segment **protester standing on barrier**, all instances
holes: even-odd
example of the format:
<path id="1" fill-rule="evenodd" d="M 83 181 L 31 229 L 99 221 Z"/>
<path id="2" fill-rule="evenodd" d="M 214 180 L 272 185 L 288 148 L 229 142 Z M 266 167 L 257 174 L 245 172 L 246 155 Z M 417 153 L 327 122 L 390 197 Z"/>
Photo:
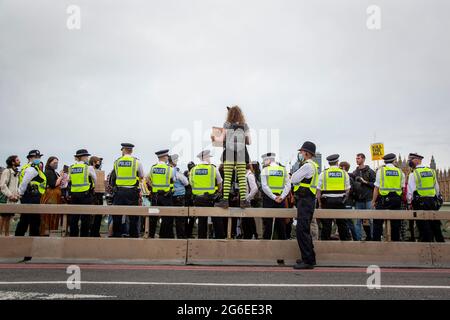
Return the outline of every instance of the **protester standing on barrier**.
<path id="1" fill-rule="evenodd" d="M 192 190 L 194 206 L 201 207 L 213 207 L 219 193 L 220 193 L 222 186 L 222 178 L 217 167 L 211 163 L 211 154 L 210 150 L 204 150 L 196 156 L 202 161 L 190 170 L 190 182 Z M 226 235 L 223 221 L 223 217 L 212 217 L 214 236 L 215 239 L 224 239 Z M 198 239 L 206 239 L 208 231 L 208 217 L 198 217 Z"/>
<path id="2" fill-rule="evenodd" d="M 181 173 L 180 168 L 176 165 L 178 164 L 179 154 L 175 154 L 170 156 L 169 157 L 169 165 L 173 168 L 174 172 L 175 179 L 174 183 L 173 204 L 174 206 L 185 207 L 185 201 L 186 187 L 189 183 L 188 179 Z M 186 239 L 186 229 L 187 217 L 175 217 L 175 223 L 176 235 L 178 239 Z"/>
<path id="3" fill-rule="evenodd" d="M 41 195 L 46 191 L 46 177 L 40 166 L 42 155 L 39 150 L 31 150 L 28 155 L 27 158 L 29 162 L 23 166 L 19 176 L 19 194 L 21 199 L 21 203 L 26 204 L 40 204 Z M 24 236 L 29 226 L 29 236 L 40 236 L 40 214 L 21 214 L 19 222 L 16 228 L 15 235 L 18 236 Z"/>
<path id="4" fill-rule="evenodd" d="M 229 204 L 228 201 L 232 182 L 233 172 L 234 170 L 239 184 L 240 206 L 244 208 L 250 207 L 250 203 L 246 201 L 246 181 L 245 177 L 246 173 L 246 164 L 250 162 L 250 158 L 246 146 L 251 144 L 251 138 L 248 125 L 247 124 L 241 109 L 237 106 L 230 107 L 232 108 L 227 107 L 228 112 L 226 122 L 224 123 L 222 136 L 218 138 L 218 141 L 223 141 L 224 151 L 223 149 L 222 159 L 224 167 L 223 199 L 215 205 L 224 208 L 228 208 Z M 213 143 L 216 138 L 212 136 Z"/>
<path id="5" fill-rule="evenodd" d="M 18 189 L 19 183 L 19 174 L 20 160 L 17 155 L 12 155 L 7 158 L 6 163 L 6 169 L 1 173 L 0 182 L 0 203 L 15 204 L 19 203 L 20 198 Z M 10 222 L 11 219 L 14 215 L 14 213 L 2 213 L 0 216 L 0 237 L 4 230 L 4 236 L 9 236 Z"/>
<path id="6" fill-rule="evenodd" d="M 316 260 L 313 243 L 311 235 L 311 224 L 316 205 L 316 200 L 318 177 L 318 165 L 311 159 L 315 156 L 316 150 L 316 145 L 310 141 L 306 141 L 299 150 L 298 158 L 300 165 L 299 169 L 293 173 L 291 181 L 293 186 L 297 202 L 297 215 L 296 236 L 302 258 L 296 261 L 295 269 L 312 269 L 316 264 Z"/>
<path id="7" fill-rule="evenodd" d="M 353 172 L 355 179 L 353 194 L 355 201 L 355 209 L 360 210 L 365 209 L 363 210 L 371 209 L 371 204 L 373 197 L 373 191 L 376 178 L 376 174 L 369 166 L 365 164 L 366 157 L 363 153 L 359 153 L 356 157 L 357 168 Z M 362 230 L 366 233 L 365 241 L 372 241 L 373 223 L 372 219 L 356 219 L 356 240 L 362 240 Z"/>
<path id="8" fill-rule="evenodd" d="M 407 202 L 415 210 L 432 210 L 437 211 L 440 207 L 440 192 L 435 170 L 434 170 L 421 164 L 424 157 L 415 153 L 410 153 L 408 164 L 413 170 L 408 177 L 407 198 Z M 441 228 L 441 220 L 418 220 L 416 221 L 420 235 L 420 240 L 423 242 L 433 242 L 434 239 L 437 242 L 445 242 Z"/>
<path id="9" fill-rule="evenodd" d="M 90 237 L 100 237 L 100 232 L 101 224 L 103 216 L 101 215 L 91 215 Z M 89 159 L 89 165 L 95 169 L 96 174 L 99 180 L 99 173 L 102 173 L 101 170 L 103 162 L 103 158 L 95 156 L 91 156 Z M 96 187 L 95 192 L 93 199 L 93 205 L 103 205 L 104 190 L 99 191 Z M 106 182 L 102 181 L 102 185 Z M 100 182 L 98 180 L 98 185 Z M 103 178 L 104 180 L 104 173 Z"/>
<path id="10" fill-rule="evenodd" d="M 85 149 L 79 149 L 74 156 L 76 162 L 69 168 L 70 192 L 71 203 L 77 205 L 92 205 L 93 201 L 93 197 L 96 180 L 96 174 L 94 168 L 88 165 L 89 152 Z M 70 225 L 69 235 L 72 237 L 89 237 L 90 215 L 84 214 L 83 215 L 75 214 L 70 216 Z M 81 218 L 81 230 L 79 227 L 79 221 Z"/>
<path id="11" fill-rule="evenodd" d="M 148 177 L 152 193 L 152 206 L 172 206 L 173 204 L 174 174 L 174 169 L 168 164 L 169 154 L 169 149 L 165 149 L 155 152 L 155 153 L 158 158 L 158 162 L 152 166 Z M 174 217 L 163 216 L 161 222 L 159 236 L 161 238 L 174 238 L 173 225 Z M 158 217 L 150 217 L 150 237 L 154 238 L 156 231 Z"/>
<path id="12" fill-rule="evenodd" d="M 285 200 L 291 189 L 291 183 L 285 167 L 275 162 L 275 153 L 270 152 L 262 155 L 263 163 L 264 163 L 261 175 L 261 186 L 263 193 L 263 208 L 286 208 Z M 283 218 L 263 218 L 263 238 L 267 240 L 273 238 L 273 231 L 276 232 L 279 240 L 284 240 L 287 238 L 286 233 L 286 226 Z"/>
<path id="13" fill-rule="evenodd" d="M 124 206 L 139 206 L 139 180 L 144 178 L 144 172 L 142 164 L 136 157 L 132 156 L 134 145 L 130 143 L 122 143 L 121 145 L 122 157 L 118 158 L 114 163 L 114 169 L 111 178 L 111 182 L 115 189 L 113 200 L 113 205 Z M 140 229 L 139 216 L 129 216 L 129 236 L 133 238 L 138 238 Z M 122 220 L 124 216 L 118 215 L 113 215 L 113 237 L 121 237 L 124 233 L 122 229 L 123 224 Z"/>
<path id="14" fill-rule="evenodd" d="M 372 203 L 372 207 L 378 210 L 401 210 L 403 189 L 405 185 L 405 175 L 400 169 L 395 166 L 396 158 L 395 154 L 391 153 L 385 155 L 383 158 L 385 165 L 378 169 L 376 173 L 376 180 Z M 380 241 L 383 233 L 383 226 L 384 220 L 380 219 L 374 219 L 373 241 Z M 401 220 L 390 220 L 391 228 L 391 235 L 392 241 L 400 241 L 400 234 Z"/>
<path id="15" fill-rule="evenodd" d="M 326 158 L 330 166 L 330 167 L 322 172 L 319 177 L 317 197 L 319 201 L 319 207 L 322 209 L 345 209 L 346 198 L 347 200 L 351 188 L 349 174 L 338 166 L 339 160 L 339 154 L 333 154 Z M 337 226 L 340 240 L 343 241 L 351 240 L 349 230 L 347 224 L 346 219 L 336 219 Z M 333 219 L 320 219 L 322 225 L 321 236 L 321 240 L 331 240 L 332 225 Z"/>

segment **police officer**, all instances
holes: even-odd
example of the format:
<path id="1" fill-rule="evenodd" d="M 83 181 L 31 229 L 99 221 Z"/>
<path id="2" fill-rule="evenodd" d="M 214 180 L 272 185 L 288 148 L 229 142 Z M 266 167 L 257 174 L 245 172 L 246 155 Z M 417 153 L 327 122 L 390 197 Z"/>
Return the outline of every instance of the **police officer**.
<path id="1" fill-rule="evenodd" d="M 425 166 L 422 164 L 423 156 L 416 153 L 409 153 L 409 165 L 413 170 L 408 177 L 407 200 L 409 205 L 415 210 L 439 210 L 439 202 L 438 197 L 440 192 L 435 170 Z M 442 233 L 440 220 L 418 220 L 416 221 L 420 235 L 421 242 L 432 242 L 433 238 L 437 242 L 443 242 L 445 241 Z"/>
<path id="2" fill-rule="evenodd" d="M 349 175 L 346 171 L 338 167 L 339 159 L 339 154 L 333 154 L 326 158 L 330 166 L 330 167 L 324 170 L 319 176 L 317 197 L 319 202 L 319 207 L 322 209 L 345 209 L 346 198 L 348 198 L 351 187 Z M 345 219 L 336 219 L 340 240 L 345 241 L 350 240 L 350 233 Z M 333 219 L 319 219 L 322 223 L 321 240 L 331 240 L 332 224 Z"/>
<path id="3" fill-rule="evenodd" d="M 113 201 L 113 205 L 132 206 L 138 206 L 140 193 L 139 184 L 140 179 L 144 179 L 144 172 L 142 164 L 136 157 L 132 156 L 134 145 L 130 143 L 122 143 L 121 145 L 122 157 L 118 158 L 114 163 L 114 168 L 112 180 L 115 187 L 115 192 Z M 129 236 L 133 238 L 138 238 L 140 229 L 139 216 L 129 216 Z M 113 218 L 113 237 L 120 237 L 127 233 L 122 230 L 123 220 L 123 216 L 119 215 L 115 215 Z"/>
<path id="4" fill-rule="evenodd" d="M 395 166 L 396 158 L 395 154 L 391 153 L 385 155 L 383 158 L 385 165 L 378 169 L 376 175 L 374 194 L 372 202 L 372 207 L 378 210 L 401 210 L 403 189 L 405 185 L 405 175 L 400 169 Z M 384 220 L 380 219 L 374 219 L 373 241 L 381 241 L 381 237 L 383 233 L 383 226 Z M 391 232 L 393 241 L 400 241 L 400 236 L 401 220 L 391 220 Z"/>
<path id="5" fill-rule="evenodd" d="M 270 152 L 262 155 L 263 163 L 263 169 L 261 175 L 261 186 L 263 193 L 263 208 L 286 208 L 285 200 L 291 189 L 291 183 L 285 167 L 275 162 L 275 153 Z M 267 240 L 273 237 L 272 230 L 273 226 L 278 235 L 278 240 L 283 240 L 287 239 L 285 221 L 281 218 L 263 218 L 263 238 Z M 275 227 L 273 224 L 275 221 Z"/>
<path id="6" fill-rule="evenodd" d="M 173 206 L 173 193 L 175 176 L 173 168 L 168 164 L 169 156 L 169 150 L 166 149 L 155 152 L 155 153 L 158 158 L 158 162 L 152 166 L 148 178 L 151 186 L 152 198 L 152 206 Z M 173 225 L 174 217 L 168 217 L 166 216 L 161 219 L 159 238 L 174 238 Z M 150 237 L 154 238 L 156 231 L 156 227 L 158 218 L 153 216 L 150 220 Z"/>
<path id="7" fill-rule="evenodd" d="M 201 207 L 213 207 L 218 194 L 221 192 L 223 180 L 217 167 L 211 163 L 211 154 L 210 150 L 204 150 L 197 155 L 201 162 L 192 168 L 189 173 L 189 178 L 192 190 L 194 206 Z M 224 222 L 222 217 L 212 217 L 214 236 L 215 239 L 224 239 L 226 235 L 225 236 Z M 198 217 L 198 239 L 206 239 L 208 231 L 208 217 Z"/>
<path id="8" fill-rule="evenodd" d="M 176 177 L 178 177 L 174 182 L 173 205 L 175 206 L 184 207 L 185 205 L 186 186 L 189 184 L 188 179 L 181 173 L 180 168 L 176 165 L 178 164 L 179 154 L 174 154 L 169 156 L 169 164 L 173 169 Z M 178 239 L 186 239 L 186 231 L 187 217 L 175 217 L 175 224 L 176 234 Z"/>
<path id="9" fill-rule="evenodd" d="M 313 269 L 316 264 L 316 259 L 310 229 L 311 224 L 316 205 L 316 199 L 319 170 L 318 165 L 311 159 L 315 156 L 316 150 L 316 145 L 310 141 L 306 141 L 299 150 L 299 157 L 300 168 L 293 173 L 291 180 L 297 200 L 297 223 L 296 230 L 297 240 L 301 254 L 301 259 L 299 259 L 293 269 Z"/>
<path id="10" fill-rule="evenodd" d="M 74 156 L 76 162 L 69 169 L 69 177 L 70 189 L 71 203 L 78 205 L 91 205 L 93 202 L 93 197 L 96 180 L 96 174 L 94 168 L 88 165 L 88 158 L 90 155 L 86 149 L 79 149 Z M 70 215 L 69 234 L 72 237 L 89 237 L 90 215 Z M 78 225 L 81 217 L 81 231 Z"/>
<path id="11" fill-rule="evenodd" d="M 42 155 L 39 150 L 31 150 L 28 155 L 27 158 L 29 162 L 22 167 L 19 177 L 19 196 L 20 194 L 22 204 L 39 204 L 41 197 L 44 193 L 46 188 L 47 180 L 45 175 L 41 168 L 41 159 Z M 29 236 L 40 236 L 40 215 L 36 214 L 21 214 L 20 219 L 16 228 L 15 236 L 24 236 L 29 226 Z"/>

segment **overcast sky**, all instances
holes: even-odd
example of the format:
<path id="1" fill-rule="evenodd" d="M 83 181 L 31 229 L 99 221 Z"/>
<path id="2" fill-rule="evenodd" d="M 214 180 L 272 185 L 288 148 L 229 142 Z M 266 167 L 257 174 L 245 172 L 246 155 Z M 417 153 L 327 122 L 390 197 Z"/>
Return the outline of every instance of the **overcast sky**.
<path id="1" fill-rule="evenodd" d="M 238 104 L 244 110 L 249 126 L 256 132 L 250 158 L 259 160 L 262 153 L 276 150 L 285 165 L 305 139 L 314 141 L 324 156 L 337 152 L 354 167 L 355 153 L 369 153 L 370 142 L 384 142 L 388 152 L 405 155 L 413 151 L 423 154 L 427 164 L 432 154 L 441 168 L 450 166 L 450 36 L 450 2 L 446 0 L 388 0 L 331 0 L 327 1 L 273 0 L 161 0 L 155 1 L 63 0 L 0 0 L 0 77 L 1 135 L 0 158 L 4 159 L 11 154 L 19 154 L 24 162 L 28 150 L 38 148 L 45 156 L 56 155 L 67 165 L 73 161 L 72 156 L 77 149 L 86 148 L 92 153 L 104 157 L 106 168 L 120 155 L 120 142 L 133 142 L 136 146 L 135 154 L 144 162 L 146 171 L 155 160 L 154 152 L 165 147 L 177 150 L 184 144 L 182 160 L 189 161 L 203 148 L 208 147 L 210 127 L 223 125 L 227 105 Z M 368 30 L 366 8 L 373 3 L 381 8 L 381 30 Z M 67 29 L 67 7 L 73 4 L 81 8 L 81 30 Z M 271 131 L 274 142 L 266 146 L 264 140 Z M 218 159 L 221 150 L 216 148 L 215 153 Z"/>

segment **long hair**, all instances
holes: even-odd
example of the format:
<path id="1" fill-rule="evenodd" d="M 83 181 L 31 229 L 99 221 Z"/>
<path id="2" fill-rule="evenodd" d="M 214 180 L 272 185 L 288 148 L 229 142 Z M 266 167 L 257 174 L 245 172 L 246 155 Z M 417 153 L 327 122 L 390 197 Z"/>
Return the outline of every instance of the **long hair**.
<path id="1" fill-rule="evenodd" d="M 235 123 L 244 124 L 246 123 L 245 118 L 242 111 L 239 106 L 236 105 L 232 107 L 231 108 L 227 107 L 228 110 L 227 119 L 226 121 L 230 123 Z"/>
<path id="2" fill-rule="evenodd" d="M 47 161 L 45 166 L 45 170 L 53 169 L 50 167 L 50 163 L 56 159 L 56 160 L 60 160 L 56 157 L 54 156 L 50 156 L 52 157 L 49 157 Z"/>
<path id="3" fill-rule="evenodd" d="M 12 155 L 8 157 L 6 161 L 7 168 L 10 169 L 13 167 L 13 163 L 15 162 L 18 157 L 17 155 Z"/>

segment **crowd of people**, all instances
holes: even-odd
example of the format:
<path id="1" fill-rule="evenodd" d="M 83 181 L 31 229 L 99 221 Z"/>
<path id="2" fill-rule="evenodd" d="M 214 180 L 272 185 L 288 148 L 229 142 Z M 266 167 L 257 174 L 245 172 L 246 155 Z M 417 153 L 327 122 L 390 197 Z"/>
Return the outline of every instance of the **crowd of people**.
<path id="1" fill-rule="evenodd" d="M 262 155 L 262 163 L 251 161 L 247 149 L 251 142 L 249 127 L 240 108 L 235 106 L 228 109 L 221 137 L 211 136 L 214 143 L 223 143 L 223 151 L 219 168 L 211 163 L 211 150 L 203 150 L 197 155 L 198 163 L 190 162 L 186 171 L 182 172 L 178 166 L 178 155 L 169 153 L 168 149 L 155 152 L 157 161 L 146 174 L 142 163 L 132 155 L 134 144 L 121 143 L 121 155 L 114 163 L 114 168 L 107 178 L 105 191 L 96 190 L 97 176 L 102 167 L 102 158 L 93 156 L 83 148 L 74 154 L 75 162 L 58 172 L 59 161 L 57 157 L 49 157 L 44 167 L 42 160 L 43 154 L 38 150 L 31 150 L 27 156 L 27 163 L 22 165 L 19 156 L 9 156 L 0 180 L 0 203 L 57 204 L 68 203 L 82 205 L 92 204 L 103 205 L 105 200 L 109 205 L 189 206 L 226 208 L 231 207 L 298 208 L 298 219 L 262 218 L 262 235 L 256 218 L 232 219 L 232 237 L 247 239 L 290 239 L 293 235 L 293 228 L 302 253 L 298 268 L 314 267 L 315 260 L 312 239 L 331 240 L 382 241 L 385 220 L 357 219 L 314 219 L 313 215 L 316 208 L 327 209 L 385 209 L 396 210 L 412 208 L 419 210 L 439 210 L 442 203 L 435 171 L 421 164 L 424 156 L 414 153 L 409 154 L 409 162 L 412 172 L 407 179 L 402 171 L 396 167 L 396 156 L 388 153 L 384 158 L 385 164 L 375 172 L 365 162 L 367 157 L 362 153 L 356 154 L 356 169 L 350 173 L 350 163 L 340 161 L 338 153 L 327 157 L 328 165 L 322 172 L 315 160 L 316 145 L 307 140 L 298 151 L 298 160 L 290 172 L 281 164 L 276 161 L 276 154 L 271 152 Z M 188 238 L 193 237 L 223 239 L 226 235 L 228 220 L 220 217 L 200 217 L 196 219 L 181 217 L 150 217 L 150 238 Z M 439 220 L 417 221 L 416 226 L 419 232 L 416 238 L 414 221 L 404 224 L 401 220 L 391 220 L 392 241 L 444 241 Z M 15 232 L 16 236 L 45 236 L 60 226 L 61 222 L 58 215 L 21 214 Z M 143 220 L 136 216 L 119 216 L 108 217 L 108 232 L 110 237 L 141 237 L 143 232 Z M 69 234 L 73 237 L 99 237 L 102 220 L 102 216 L 70 215 Z M 13 213 L 8 214 L 3 213 L 1 217 L 0 234 L 9 235 L 10 223 Z M 403 233 L 409 228 L 409 238 Z"/>

